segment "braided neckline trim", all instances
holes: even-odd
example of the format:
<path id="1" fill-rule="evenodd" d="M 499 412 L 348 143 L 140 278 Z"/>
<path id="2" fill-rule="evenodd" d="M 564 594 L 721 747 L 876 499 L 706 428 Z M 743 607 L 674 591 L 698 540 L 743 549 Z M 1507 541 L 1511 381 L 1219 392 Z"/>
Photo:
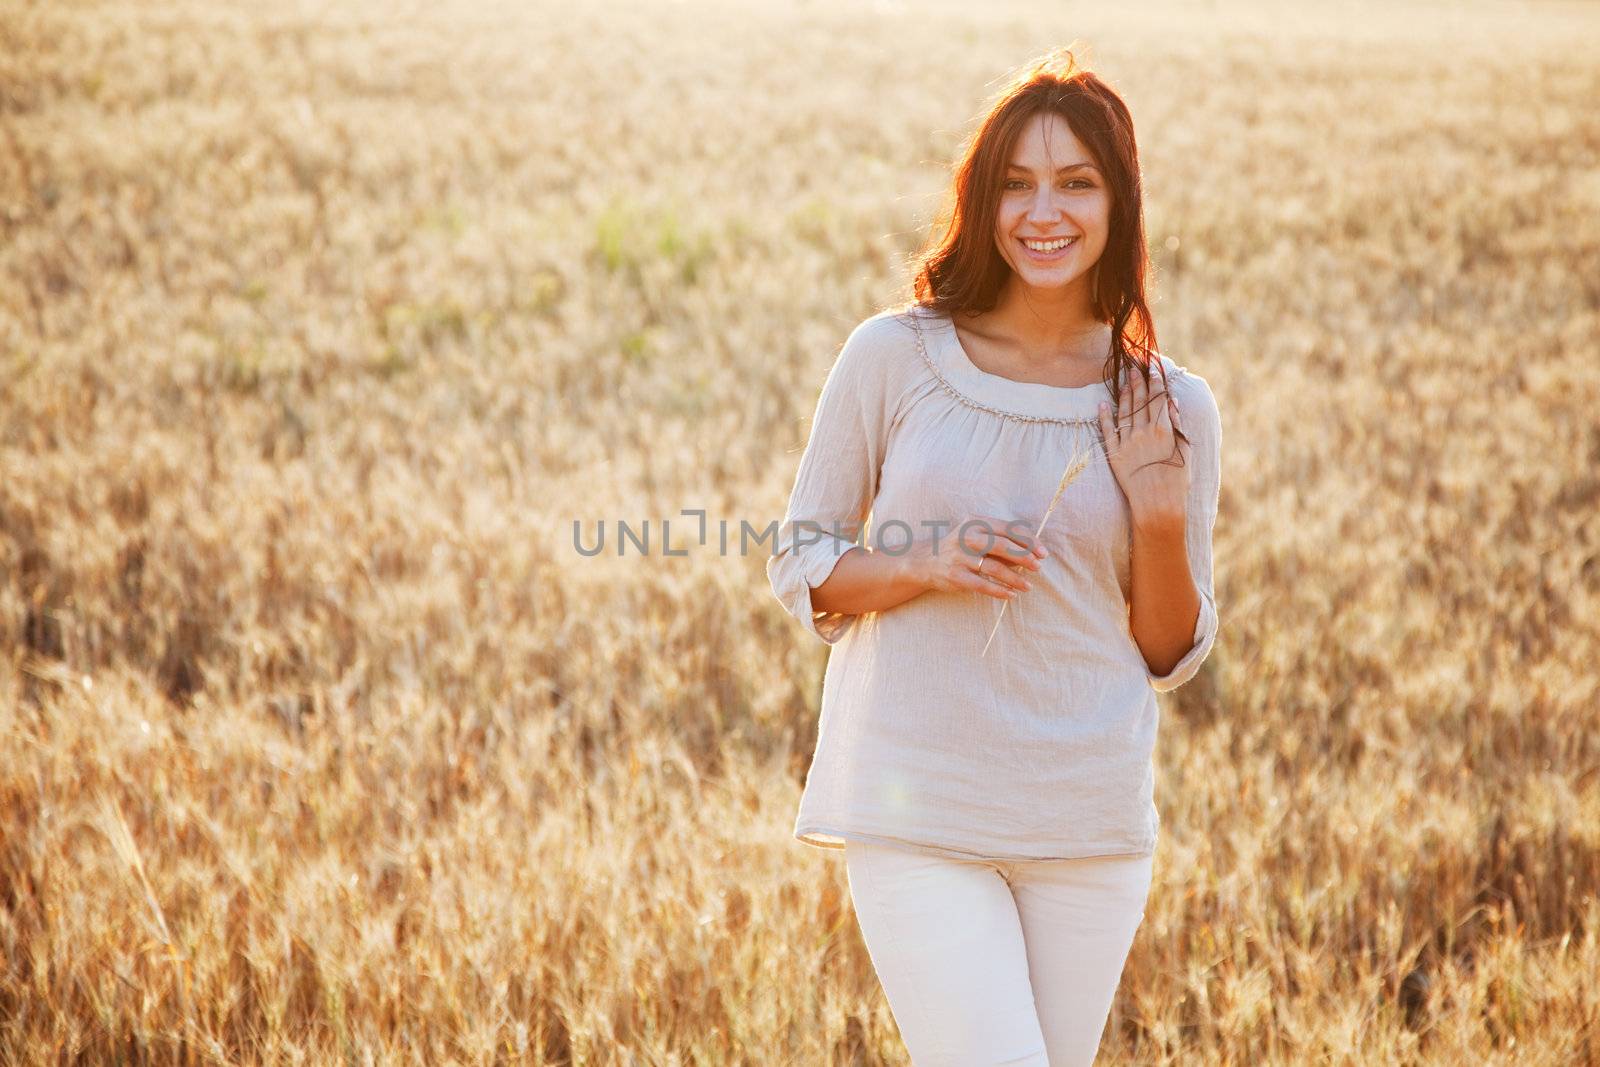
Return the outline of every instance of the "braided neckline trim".
<path id="1" fill-rule="evenodd" d="M 902 313 L 913 328 L 918 354 L 939 383 L 950 396 L 969 407 L 1004 418 L 1020 422 L 1047 423 L 1062 425 L 1099 425 L 1098 416 L 1048 416 L 1025 414 L 982 402 L 962 391 L 950 381 L 927 350 L 921 325 L 918 321 L 919 311 L 914 308 Z M 1167 371 L 1169 380 L 1187 373 L 1185 368 L 1175 365 Z"/>

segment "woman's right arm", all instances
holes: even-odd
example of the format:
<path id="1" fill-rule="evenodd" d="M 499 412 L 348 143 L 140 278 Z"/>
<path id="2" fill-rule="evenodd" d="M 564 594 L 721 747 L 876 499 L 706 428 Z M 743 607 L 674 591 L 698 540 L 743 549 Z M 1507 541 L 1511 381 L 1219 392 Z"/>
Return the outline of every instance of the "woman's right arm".
<path id="1" fill-rule="evenodd" d="M 896 555 L 858 545 L 843 554 L 827 579 L 812 591 L 812 606 L 817 610 L 855 615 L 887 610 L 916 597 L 930 588 L 926 578 L 917 570 L 915 557 Z"/>
<path id="2" fill-rule="evenodd" d="M 788 611 L 810 632 L 828 644 L 837 643 L 857 622 L 860 606 L 849 596 L 835 600 L 831 578 L 848 557 L 847 583 L 858 588 L 860 577 L 885 578 L 886 564 L 898 562 L 856 545 L 874 499 L 904 369 L 904 327 L 889 316 L 875 316 L 859 324 L 848 336 L 822 387 L 775 547 L 766 567 L 772 590 Z M 900 579 L 894 583 L 901 602 L 919 592 Z M 815 603 L 815 591 L 827 583 L 826 605 Z"/>
<path id="3" fill-rule="evenodd" d="M 1018 568 L 1038 569 L 1037 559 L 1027 553 L 1032 540 L 995 519 L 987 524 L 996 536 L 986 539 L 983 526 L 967 527 L 967 538 L 977 552 L 963 552 L 949 527 L 936 541 L 931 533 L 902 551 L 898 543 L 888 551 L 856 543 L 875 498 L 887 442 L 902 391 L 909 382 L 905 327 L 890 316 L 878 316 L 861 323 L 850 335 L 823 384 L 788 506 L 767 571 L 774 593 L 792 615 L 824 643 L 836 643 L 864 613 L 891 609 L 930 589 L 967 590 L 1004 598 L 1028 586 Z M 974 569 L 985 550 L 994 561 L 981 577 Z"/>
<path id="4" fill-rule="evenodd" d="M 1004 522 L 995 517 L 982 516 L 963 521 L 965 550 L 952 531 L 947 530 L 936 540 L 931 533 L 902 550 L 898 544 L 892 552 L 858 547 L 843 554 L 826 581 L 811 592 L 814 608 L 858 614 L 886 610 L 929 590 L 978 592 L 1002 600 L 1032 587 L 1021 569 L 1039 571 L 1042 549 L 1021 524 Z M 985 564 L 981 576 L 976 569 L 981 559 Z"/>

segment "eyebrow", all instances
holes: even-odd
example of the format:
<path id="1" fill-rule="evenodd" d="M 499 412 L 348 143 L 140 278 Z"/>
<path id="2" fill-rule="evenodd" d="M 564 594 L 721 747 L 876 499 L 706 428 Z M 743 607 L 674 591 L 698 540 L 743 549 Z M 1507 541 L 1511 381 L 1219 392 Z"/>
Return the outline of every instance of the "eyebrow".
<path id="1" fill-rule="evenodd" d="M 1093 163 L 1085 161 L 1066 165 L 1059 168 L 1057 173 L 1064 173 L 1072 170 L 1084 168 L 1099 170 Z M 1032 173 L 1031 169 L 1021 164 L 1015 163 L 1009 163 L 1007 169 L 1008 171 L 1017 170 L 1027 173 Z"/>

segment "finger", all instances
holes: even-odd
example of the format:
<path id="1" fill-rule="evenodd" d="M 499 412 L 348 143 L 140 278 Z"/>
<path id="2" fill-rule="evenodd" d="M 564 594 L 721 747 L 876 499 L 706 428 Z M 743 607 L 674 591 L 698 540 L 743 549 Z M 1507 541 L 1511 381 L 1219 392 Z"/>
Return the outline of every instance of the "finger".
<path id="1" fill-rule="evenodd" d="M 1137 371 L 1130 362 L 1128 366 L 1127 379 L 1120 392 L 1118 399 L 1115 424 L 1120 434 L 1131 427 L 1132 403 L 1132 388 L 1133 380 L 1137 375 Z"/>
<path id="2" fill-rule="evenodd" d="M 1004 558 L 988 557 L 996 562 L 984 567 L 984 572 L 997 581 L 1002 581 L 1019 589 L 1032 589 L 1034 582 L 1027 572 L 1026 566 Z"/>
<path id="3" fill-rule="evenodd" d="M 1032 530 L 1024 528 L 1027 524 L 1022 520 L 1013 519 L 1005 524 L 997 531 L 1002 539 L 998 547 L 1004 554 L 1003 561 L 1029 567 L 1035 570 L 1039 570 L 1042 547 Z"/>
<path id="4" fill-rule="evenodd" d="M 1009 601 L 1020 594 L 1016 591 L 981 578 L 974 576 L 969 583 L 965 582 L 962 584 L 973 591 L 1005 601 Z"/>
<path id="5" fill-rule="evenodd" d="M 1136 428 L 1141 428 L 1150 424 L 1152 417 L 1150 410 L 1150 389 L 1144 373 L 1136 373 L 1134 387 L 1135 394 L 1134 401 L 1134 424 Z"/>
<path id="6" fill-rule="evenodd" d="M 1029 535 L 1012 533 L 1006 529 L 1006 525 L 993 516 L 977 516 L 970 519 L 963 525 L 966 531 L 962 540 L 964 549 L 973 557 L 994 556 L 1003 562 L 1026 561 L 1034 569 L 1039 569 L 1038 558 L 1034 547 L 1036 543 Z"/>
<path id="7" fill-rule="evenodd" d="M 957 584 L 963 588 L 1002 600 L 1008 600 L 1017 595 L 1018 591 L 1000 583 L 990 580 L 987 576 L 981 575 L 975 571 L 963 571 L 956 579 Z"/>
<path id="8" fill-rule="evenodd" d="M 989 542 L 992 535 L 984 518 L 979 516 L 973 516 L 964 520 L 957 526 L 955 539 L 957 547 L 968 557 L 968 566 L 975 566 L 977 559 L 985 554 L 990 546 Z"/>
<path id="9" fill-rule="evenodd" d="M 1128 418 L 1123 424 L 1124 431 L 1137 429 L 1140 418 L 1140 404 L 1139 387 L 1143 378 L 1138 367 L 1130 367 L 1130 373 L 1127 391 L 1129 398 Z"/>
<path id="10" fill-rule="evenodd" d="M 1021 592 L 1031 589 L 1031 583 L 1022 572 L 1021 568 L 1004 560 L 990 555 L 980 562 L 979 573 L 988 580 L 1014 588 Z"/>
<path id="11" fill-rule="evenodd" d="M 1116 451 L 1117 434 L 1114 423 L 1112 407 L 1108 401 L 1102 401 L 1097 414 L 1098 422 L 1102 438 L 1102 443 L 1108 458 Z"/>
<path id="12" fill-rule="evenodd" d="M 993 547 L 995 536 L 986 517 L 974 516 L 962 521 L 957 530 L 956 543 L 966 557 L 969 568 L 975 568 L 981 559 Z"/>
<path id="13" fill-rule="evenodd" d="M 1023 565 L 1039 571 L 1042 548 L 1039 541 L 1031 530 L 1024 528 L 1026 524 L 1023 520 L 1014 519 L 997 526 L 997 534 L 1003 539 L 997 547 L 1004 553 L 1003 562 L 1013 563 Z"/>

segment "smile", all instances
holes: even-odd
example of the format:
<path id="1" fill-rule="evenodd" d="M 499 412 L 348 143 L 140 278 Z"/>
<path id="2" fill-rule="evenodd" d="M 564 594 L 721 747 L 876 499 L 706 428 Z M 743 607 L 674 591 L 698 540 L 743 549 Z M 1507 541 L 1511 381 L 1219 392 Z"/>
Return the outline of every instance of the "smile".
<path id="1" fill-rule="evenodd" d="M 1068 238 L 1059 238 L 1047 240 L 1018 239 L 1027 251 L 1030 259 L 1041 262 L 1048 262 L 1064 258 L 1067 251 L 1079 239 L 1075 236 Z"/>

